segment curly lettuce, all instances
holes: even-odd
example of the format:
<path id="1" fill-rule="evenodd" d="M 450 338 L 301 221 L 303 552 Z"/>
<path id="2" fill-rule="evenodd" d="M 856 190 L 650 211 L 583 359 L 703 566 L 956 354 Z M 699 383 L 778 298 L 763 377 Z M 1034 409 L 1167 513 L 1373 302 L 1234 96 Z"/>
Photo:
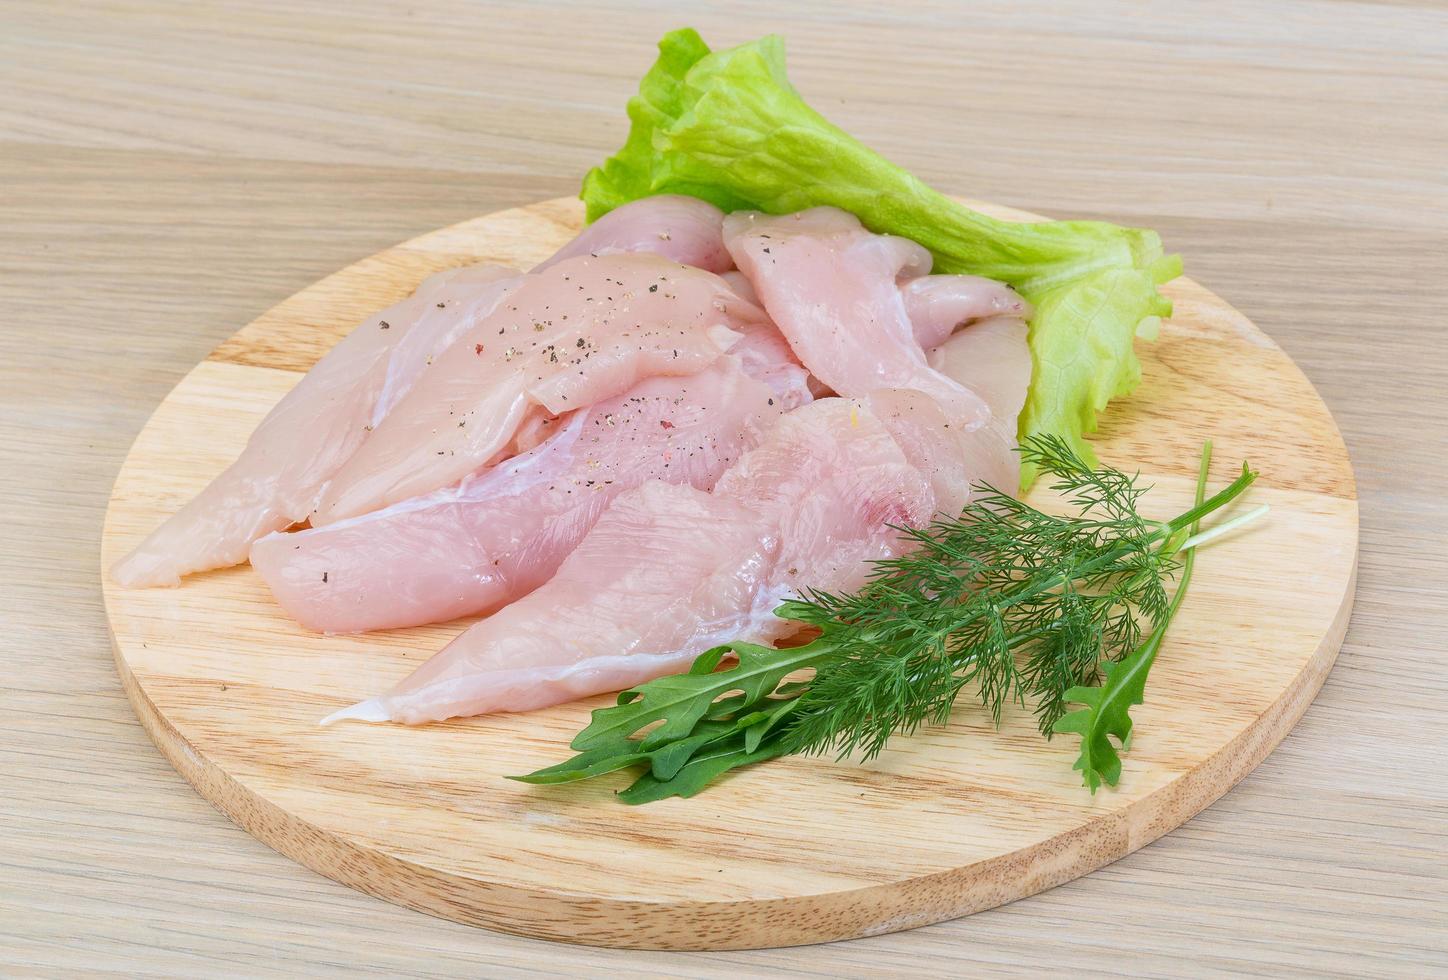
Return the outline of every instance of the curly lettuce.
<path id="1" fill-rule="evenodd" d="M 1157 233 L 1098 221 L 1008 222 L 980 213 L 936 191 L 827 121 L 807 104 L 787 79 L 782 38 L 771 35 L 726 51 L 713 52 L 692 28 L 667 33 L 659 44 L 660 55 L 627 108 L 632 127 L 623 148 L 586 176 L 581 193 L 590 221 L 626 202 L 658 193 L 692 194 L 728 210 L 751 208 L 778 214 L 826 204 L 853 212 L 870 230 L 912 238 L 933 252 L 936 272 L 977 274 L 1010 283 L 1037 307 L 1028 335 L 1035 371 L 1019 425 L 1019 436 L 1059 435 L 1092 466 L 1098 459 L 1084 438 L 1109 400 L 1132 392 L 1142 372 L 1131 343 L 1136 335 L 1151 336 L 1160 317 L 1169 315 L 1172 306 L 1157 288 L 1181 272 L 1180 258 L 1164 255 Z"/>

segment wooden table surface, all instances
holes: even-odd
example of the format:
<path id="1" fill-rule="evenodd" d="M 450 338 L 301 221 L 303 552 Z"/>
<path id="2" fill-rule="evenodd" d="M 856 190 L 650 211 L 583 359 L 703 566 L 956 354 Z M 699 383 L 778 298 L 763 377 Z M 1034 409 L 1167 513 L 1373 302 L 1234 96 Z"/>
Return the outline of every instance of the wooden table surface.
<path id="1" fill-rule="evenodd" d="M 1448 504 L 1444 505 L 1448 350 L 1448 13 L 1424 3 L 1140 4 L 744 4 L 725 13 L 693 4 L 491 3 L 0 3 L 0 725 L 0 973 L 117 970 L 191 976 L 413 971 L 436 975 L 767 972 L 933 974 L 1051 969 L 1158 974 L 1327 972 L 1421 976 L 1448 971 Z M 99 592 L 98 535 L 109 486 L 135 432 L 182 373 L 237 327 L 316 278 L 401 239 L 481 213 L 564 193 L 624 135 L 622 108 L 661 31 L 684 22 L 721 46 L 776 29 L 789 37 L 794 80 L 821 111 L 942 189 L 1049 213 L 1149 224 L 1186 257 L 1189 272 L 1242 309 L 1294 356 L 1331 405 L 1353 454 L 1361 497 L 1362 551 L 1358 607 L 1336 670 L 1294 734 L 1233 792 L 1168 837 L 1093 875 L 1011 906 L 927 929 L 823 947 L 716 954 L 629 953 L 550 944 L 473 930 L 385 904 L 319 877 L 268 850 L 219 816 L 162 760 L 131 715 L 112 666 Z"/>

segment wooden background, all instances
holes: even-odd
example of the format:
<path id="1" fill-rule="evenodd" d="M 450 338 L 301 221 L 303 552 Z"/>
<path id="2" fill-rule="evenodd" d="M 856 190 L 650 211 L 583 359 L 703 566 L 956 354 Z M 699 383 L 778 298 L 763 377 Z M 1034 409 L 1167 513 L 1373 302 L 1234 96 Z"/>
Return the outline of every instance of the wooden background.
<path id="1" fill-rule="evenodd" d="M 829 976 L 1060 969 L 1138 973 L 1326 971 L 1421 976 L 1448 969 L 1448 508 L 1445 504 L 1448 342 L 1448 12 L 1423 3 L 1143 4 L 734 5 L 727 10 L 690 4 L 53 4 L 0 0 L 0 763 L 0 973 L 114 969 L 188 975 L 422 971 L 432 975 L 628 971 L 691 976 L 788 970 Z M 622 140 L 622 106 L 662 30 L 687 22 L 723 45 L 775 28 L 790 37 L 794 80 L 823 112 L 943 189 L 1055 214 L 1148 223 L 1188 259 L 1188 271 L 1241 309 L 1292 353 L 1332 406 L 1353 455 L 1361 501 L 1362 549 L 1358 607 L 1336 670 L 1294 734 L 1242 785 L 1174 834 L 1096 874 L 1012 906 L 922 930 L 824 947 L 720 954 L 642 954 L 551 945 L 455 926 L 373 900 L 304 870 L 237 830 L 190 790 L 148 742 L 121 695 L 110 659 L 96 573 L 100 519 L 114 473 L 136 431 L 173 383 L 233 329 L 318 277 L 408 236 L 490 210 L 569 192 L 585 168 Z"/>

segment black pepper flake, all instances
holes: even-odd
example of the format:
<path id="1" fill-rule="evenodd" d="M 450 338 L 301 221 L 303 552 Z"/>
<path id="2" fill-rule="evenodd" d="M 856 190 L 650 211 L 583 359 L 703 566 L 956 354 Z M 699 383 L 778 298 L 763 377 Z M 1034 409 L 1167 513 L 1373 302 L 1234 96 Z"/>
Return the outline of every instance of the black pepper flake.
<path id="1" fill-rule="evenodd" d="M 379 322 L 380 329 L 385 330 L 390 329 L 390 324 L 385 320 Z"/>
<path id="2" fill-rule="evenodd" d="M 436 304 L 437 308 L 445 308 L 446 305 L 445 302 L 439 302 Z"/>
<path id="3" fill-rule="evenodd" d="M 321 579 L 324 584 L 328 582 L 329 578 L 329 572 L 323 572 Z"/>

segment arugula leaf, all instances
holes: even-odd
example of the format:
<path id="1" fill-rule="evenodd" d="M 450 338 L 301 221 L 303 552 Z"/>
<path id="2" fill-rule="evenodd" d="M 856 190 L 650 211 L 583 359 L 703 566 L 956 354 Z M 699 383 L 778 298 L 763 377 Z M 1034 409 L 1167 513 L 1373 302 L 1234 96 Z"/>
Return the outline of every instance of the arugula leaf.
<path id="1" fill-rule="evenodd" d="M 1147 678 L 1168 629 L 1183 601 L 1192 576 L 1196 550 L 1188 547 L 1183 560 L 1179 584 L 1166 614 L 1141 646 L 1118 661 L 1102 660 L 1100 667 L 1106 677 L 1100 686 L 1074 686 L 1063 694 L 1063 701 L 1087 705 L 1058 719 L 1053 727 L 1053 732 L 1079 734 L 1082 739 L 1082 748 L 1072 768 L 1083 773 L 1083 782 L 1093 795 L 1103 782 L 1110 787 L 1118 784 L 1122 767 L 1120 753 L 1110 737 L 1120 740 L 1121 751 L 1129 751 L 1133 725 L 1129 709 L 1143 703 Z M 1212 446 L 1208 441 L 1202 449 L 1193 513 L 1199 514 L 1189 527 L 1189 533 L 1194 536 L 1200 528 L 1200 512 L 1203 507 Z M 1184 546 L 1179 536 L 1168 542 L 1163 552 L 1169 555 Z"/>
<path id="2" fill-rule="evenodd" d="M 737 647 L 722 647 L 706 652 L 688 673 L 659 678 L 624 694 L 635 698 L 627 703 L 594 712 L 594 724 L 573 741 L 576 749 L 592 729 L 586 748 L 571 759 L 533 773 L 506 778 L 531 784 L 552 785 L 582 780 L 628 768 L 647 765 L 649 769 L 619 799 L 635 804 L 674 795 L 692 795 L 723 772 L 785 753 L 779 725 L 799 703 L 796 696 L 805 685 L 777 682 L 806 660 L 818 660 L 819 654 L 802 656 L 797 649 L 778 650 L 741 644 L 750 660 L 743 683 L 749 687 L 749 693 L 716 701 L 720 692 L 741 687 L 740 664 L 723 672 L 713 673 L 723 653 Z M 630 736 L 652 721 L 637 721 L 659 711 L 677 712 L 666 715 L 666 725 L 671 731 L 689 724 L 681 736 L 659 736 L 657 728 L 642 740 Z M 721 703 L 731 706 L 725 717 L 708 717 Z M 768 658 L 757 655 L 761 649 L 776 655 Z M 749 706 L 756 710 L 738 714 Z"/>
<path id="3" fill-rule="evenodd" d="M 669 741 L 650 749 L 644 749 L 639 740 L 629 738 L 611 739 L 585 751 L 566 761 L 527 775 L 506 777 L 514 780 L 533 784 L 550 785 L 591 778 L 634 766 L 646 765 L 661 779 L 669 779 L 700 749 L 738 732 L 741 728 L 734 722 L 700 721 L 687 737 Z"/>
<path id="4" fill-rule="evenodd" d="M 615 706 L 594 710 L 590 724 L 575 737 L 570 747 L 583 752 L 603 745 L 613 745 L 657 721 L 663 723 L 648 733 L 639 743 L 645 751 L 690 734 L 701 719 L 719 717 L 723 713 L 711 710 L 719 700 L 738 691 L 742 696 L 721 703 L 730 713 L 759 704 L 775 691 L 788 674 L 813 664 L 824 652 L 801 647 L 781 650 L 755 644 L 739 642 L 715 647 L 698 656 L 687 673 L 662 677 L 621 693 Z M 739 663 L 722 671 L 717 671 L 718 664 L 732 652 Z"/>
<path id="5" fill-rule="evenodd" d="M 632 806 L 676 796 L 684 798 L 692 797 L 709 786 L 720 776 L 733 769 L 772 759 L 792 751 L 782 731 L 751 748 L 741 735 L 711 746 L 697 755 L 670 777 L 661 777 L 651 771 L 645 773 L 626 789 L 618 793 L 619 800 Z"/>
<path id="6" fill-rule="evenodd" d="M 1094 687 L 1074 686 L 1064 694 L 1064 701 L 1088 705 L 1059 718 L 1052 730 L 1057 733 L 1075 733 L 1082 737 L 1082 747 L 1073 768 L 1083 773 L 1084 783 L 1093 795 L 1103 782 L 1110 787 L 1118 784 L 1122 767 L 1120 755 L 1108 736 L 1113 736 L 1121 742 L 1121 751 L 1128 751 L 1132 728 L 1129 708 L 1143 703 L 1146 680 L 1164 636 L 1167 623 L 1162 623 L 1140 647 L 1119 661 L 1102 661 L 1101 668 L 1105 675 L 1103 685 Z"/>
<path id="7" fill-rule="evenodd" d="M 582 191 L 590 220 L 625 202 L 657 193 L 689 193 L 732 211 L 746 207 L 780 214 L 824 204 L 854 212 L 870 230 L 912 238 L 933 252 L 936 272 L 977 274 L 1009 283 L 1039 308 L 1029 337 L 1036 369 L 1019 435 L 1055 434 L 1065 438 L 1093 465 L 1097 459 L 1082 439 L 1108 400 L 1131 392 L 1141 373 L 1131 348 L 1134 335 L 1148 336 L 1172 307 L 1156 287 L 1181 273 L 1180 258 L 1164 255 L 1156 233 L 1097 221 L 1009 222 L 987 216 L 941 194 L 833 125 L 807 104 L 787 79 L 782 39 L 771 35 L 726 51 L 711 52 L 696 32 L 689 28 L 664 35 L 659 57 L 628 106 L 632 127 L 623 149 L 587 175 Z M 1023 484 L 1035 475 L 1029 467 L 1023 471 Z"/>

